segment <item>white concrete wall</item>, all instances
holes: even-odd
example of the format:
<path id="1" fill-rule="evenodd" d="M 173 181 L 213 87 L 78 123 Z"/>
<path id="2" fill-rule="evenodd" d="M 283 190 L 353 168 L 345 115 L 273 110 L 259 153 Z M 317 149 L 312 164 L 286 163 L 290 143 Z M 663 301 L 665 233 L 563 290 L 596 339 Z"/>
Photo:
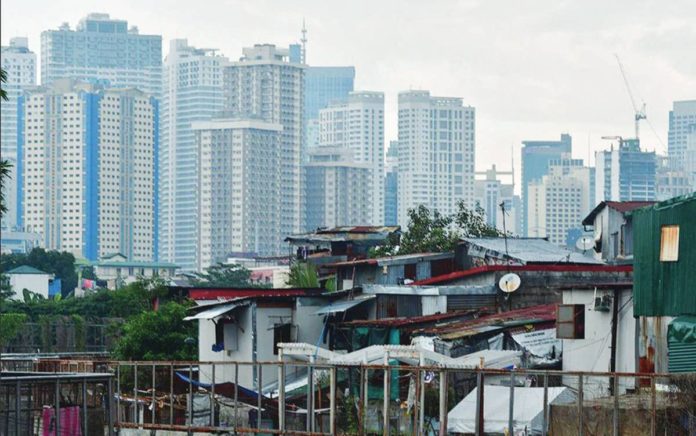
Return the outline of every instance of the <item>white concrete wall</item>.
<path id="1" fill-rule="evenodd" d="M 41 295 L 47 299 L 49 295 L 48 289 L 49 287 L 49 280 L 51 276 L 48 274 L 8 274 L 10 278 L 10 285 L 15 293 L 12 298 L 16 300 L 23 300 L 23 289 L 27 289 L 32 292 Z"/>
<path id="2" fill-rule="evenodd" d="M 563 293 L 563 304 L 585 304 L 585 339 L 563 339 L 563 371 L 587 371 L 606 372 L 610 371 L 611 344 L 611 329 L 612 311 L 605 312 L 593 310 L 594 291 L 588 290 L 570 290 Z M 620 311 L 618 317 L 616 367 L 616 372 L 636 372 L 636 322 L 633 316 L 632 290 L 621 290 L 618 306 Z M 585 380 L 585 398 L 591 398 L 608 394 L 609 377 Z M 624 393 L 627 388 L 631 388 L 635 385 L 632 379 L 623 378 L 620 381 L 620 391 Z M 565 384 L 577 388 L 577 378 L 568 376 L 563 379 Z M 597 291 L 597 296 L 613 293 L 611 291 Z"/>

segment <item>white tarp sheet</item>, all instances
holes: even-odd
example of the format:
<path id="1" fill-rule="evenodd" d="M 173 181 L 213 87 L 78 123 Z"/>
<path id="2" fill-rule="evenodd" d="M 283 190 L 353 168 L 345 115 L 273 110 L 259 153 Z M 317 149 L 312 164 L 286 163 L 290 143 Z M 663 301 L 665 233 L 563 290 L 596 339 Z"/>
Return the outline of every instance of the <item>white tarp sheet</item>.
<path id="1" fill-rule="evenodd" d="M 544 388 L 515 387 L 514 392 L 514 403 L 513 424 L 515 432 L 526 430 L 526 434 L 541 434 Z M 486 385 L 484 389 L 484 433 L 504 433 L 508 430 L 510 388 L 506 386 L 498 386 Z M 448 413 L 447 431 L 457 433 L 475 433 L 476 427 L 476 408 L 477 388 L 474 388 L 469 394 Z M 549 387 L 548 392 L 548 403 L 563 403 L 575 401 L 574 394 L 567 387 Z"/>

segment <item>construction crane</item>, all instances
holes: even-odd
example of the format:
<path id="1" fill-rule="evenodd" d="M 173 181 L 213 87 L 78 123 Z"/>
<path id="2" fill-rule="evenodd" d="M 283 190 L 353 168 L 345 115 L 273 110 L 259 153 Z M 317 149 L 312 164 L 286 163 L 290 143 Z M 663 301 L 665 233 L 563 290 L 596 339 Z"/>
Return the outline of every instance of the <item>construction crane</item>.
<path id="1" fill-rule="evenodd" d="M 639 140 L 639 125 L 641 120 L 646 120 L 647 122 L 646 105 L 644 101 L 639 109 L 637 105 L 634 97 L 628 80 L 623 66 L 618 54 L 615 54 L 616 59 L 622 76 L 625 84 L 626 89 L 631 101 L 632 106 L 634 111 L 635 131 L 635 138 Z"/>

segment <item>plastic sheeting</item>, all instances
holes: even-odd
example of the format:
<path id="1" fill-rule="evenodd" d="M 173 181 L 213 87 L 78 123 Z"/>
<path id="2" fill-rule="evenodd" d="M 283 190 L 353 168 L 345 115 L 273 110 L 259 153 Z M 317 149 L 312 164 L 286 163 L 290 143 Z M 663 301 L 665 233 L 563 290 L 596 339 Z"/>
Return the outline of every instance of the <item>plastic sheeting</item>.
<path id="1" fill-rule="evenodd" d="M 514 391 L 514 405 L 513 422 L 514 432 L 525 431 L 529 434 L 541 434 L 543 409 L 544 388 L 528 388 L 516 387 Z M 484 390 L 484 433 L 508 433 L 510 388 L 506 386 L 499 386 L 485 385 Z M 457 433 L 476 433 L 476 408 L 477 388 L 475 388 L 448 413 L 447 431 Z M 548 403 L 569 403 L 575 401 L 574 395 L 568 388 L 562 387 L 548 388 Z"/>

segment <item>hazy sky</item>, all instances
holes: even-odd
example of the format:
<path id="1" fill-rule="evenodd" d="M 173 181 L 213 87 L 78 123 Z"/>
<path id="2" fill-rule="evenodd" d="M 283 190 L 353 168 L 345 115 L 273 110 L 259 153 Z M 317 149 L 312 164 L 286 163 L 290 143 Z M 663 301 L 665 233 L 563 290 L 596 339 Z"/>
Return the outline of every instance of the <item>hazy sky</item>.
<path id="1" fill-rule="evenodd" d="M 433 95 L 458 96 L 477 110 L 477 170 L 497 163 L 499 168 L 509 168 L 512 146 L 519 172 L 519 142 L 525 139 L 553 139 L 568 131 L 574 138 L 574 156 L 588 158 L 588 142 L 592 151 L 610 146 L 599 138 L 604 135 L 633 136 L 633 110 L 613 54 L 618 52 L 624 64 L 636 99 L 647 103 L 648 118 L 658 135 L 645 123 L 640 127 L 645 148 L 666 151 L 668 114 L 673 100 L 696 99 L 696 0 L 635 0 L 463 1 L 347 0 L 340 1 L 192 0 L 186 1 L 144 0 L 93 1 L 79 0 L 3 0 L 1 13 L 2 45 L 13 36 L 28 36 L 31 49 L 40 53 L 40 32 L 67 22 L 74 28 L 78 20 L 89 12 L 105 12 L 139 27 L 141 33 L 163 35 L 163 55 L 167 54 L 170 38 L 187 38 L 193 46 L 219 48 L 223 54 L 236 60 L 244 46 L 265 42 L 285 45 L 298 41 L 303 17 L 308 25 L 308 61 L 310 65 L 354 65 L 356 69 L 356 89 L 386 92 L 386 141 L 397 138 L 397 92 L 410 89 L 428 89 Z"/>

